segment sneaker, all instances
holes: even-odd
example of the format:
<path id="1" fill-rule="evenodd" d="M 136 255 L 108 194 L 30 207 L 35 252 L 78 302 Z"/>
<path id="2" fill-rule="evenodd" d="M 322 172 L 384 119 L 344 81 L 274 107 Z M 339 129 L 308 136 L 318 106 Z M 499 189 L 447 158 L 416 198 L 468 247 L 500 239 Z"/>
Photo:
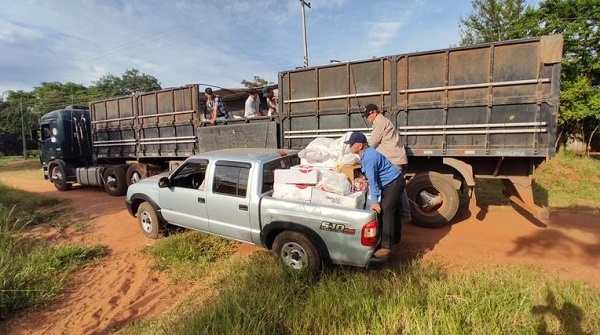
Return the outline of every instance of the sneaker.
<path id="1" fill-rule="evenodd" d="M 374 254 L 375 257 L 378 258 L 385 258 L 389 257 L 390 254 L 392 250 L 391 249 L 383 248 L 379 248 Z"/>
<path id="2" fill-rule="evenodd" d="M 403 216 L 401 219 L 401 223 L 403 224 L 407 224 L 412 222 L 412 218 L 409 216 Z"/>

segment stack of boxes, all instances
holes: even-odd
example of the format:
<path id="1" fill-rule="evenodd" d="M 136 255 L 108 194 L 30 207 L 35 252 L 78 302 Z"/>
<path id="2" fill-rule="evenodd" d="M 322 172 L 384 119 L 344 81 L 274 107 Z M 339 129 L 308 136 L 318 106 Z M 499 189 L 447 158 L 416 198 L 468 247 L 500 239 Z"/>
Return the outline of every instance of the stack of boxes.
<path id="1" fill-rule="evenodd" d="M 322 167 L 311 165 L 299 165 L 286 169 L 274 170 L 274 186 L 273 197 L 302 201 L 326 205 L 340 206 L 350 208 L 364 209 L 365 203 L 365 193 L 362 191 L 352 191 L 346 194 L 340 194 L 329 192 L 318 186 L 321 180 L 322 170 L 331 170 L 331 167 Z M 343 174 L 351 185 L 360 170 L 360 165 L 352 165 L 354 166 L 342 167 L 338 173 Z"/>

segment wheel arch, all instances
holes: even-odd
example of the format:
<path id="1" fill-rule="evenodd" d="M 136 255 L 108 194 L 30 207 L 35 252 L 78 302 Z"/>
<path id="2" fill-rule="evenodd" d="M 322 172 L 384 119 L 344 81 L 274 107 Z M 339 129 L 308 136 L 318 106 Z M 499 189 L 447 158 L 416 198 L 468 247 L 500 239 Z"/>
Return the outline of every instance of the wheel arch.
<path id="1" fill-rule="evenodd" d="M 148 196 L 144 194 L 140 193 L 136 193 L 131 196 L 130 204 L 131 202 L 131 212 L 133 213 L 134 217 L 137 217 L 137 212 L 139 208 L 139 207 L 143 202 L 147 202 L 150 204 L 157 214 L 157 215 L 161 221 L 166 222 L 162 215 L 161 209 L 159 205 Z"/>
<path id="2" fill-rule="evenodd" d="M 331 265 L 331 258 L 327 246 L 321 237 L 313 230 L 305 226 L 293 222 L 281 221 L 276 221 L 270 223 L 261 230 L 261 242 L 268 250 L 272 249 L 275 238 L 282 232 L 286 230 L 295 231 L 302 233 L 312 242 L 320 253 L 323 260 L 327 265 Z"/>

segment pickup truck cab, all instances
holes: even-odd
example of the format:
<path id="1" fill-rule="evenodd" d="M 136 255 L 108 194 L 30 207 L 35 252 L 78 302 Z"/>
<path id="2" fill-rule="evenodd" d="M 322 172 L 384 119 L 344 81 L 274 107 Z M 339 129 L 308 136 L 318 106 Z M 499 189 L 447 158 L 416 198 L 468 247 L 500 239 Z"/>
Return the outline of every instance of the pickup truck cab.
<path id="1" fill-rule="evenodd" d="M 320 271 L 324 264 L 331 263 L 363 267 L 378 261 L 373 255 L 380 242 L 375 212 L 365 210 L 323 205 L 272 197 L 275 169 L 287 169 L 300 163 L 296 150 L 240 148 L 213 151 L 190 157 L 171 173 L 146 178 L 130 186 L 127 193 L 126 203 L 129 213 L 137 219 L 142 232 L 149 238 L 158 238 L 163 228 L 169 224 L 204 232 L 269 249 L 287 265 L 294 269 L 306 269 L 315 273 Z"/>

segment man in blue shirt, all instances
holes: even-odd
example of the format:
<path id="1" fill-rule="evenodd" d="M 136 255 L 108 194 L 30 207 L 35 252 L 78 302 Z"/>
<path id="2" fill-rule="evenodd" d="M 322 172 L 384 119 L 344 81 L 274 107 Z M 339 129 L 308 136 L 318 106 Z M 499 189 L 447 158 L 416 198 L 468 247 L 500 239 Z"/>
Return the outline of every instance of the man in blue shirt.
<path id="1" fill-rule="evenodd" d="M 365 135 L 358 132 L 353 132 L 345 143 L 349 145 L 350 152 L 360 155 L 361 163 L 361 170 L 368 180 L 371 203 L 370 209 L 377 212 L 379 221 L 381 224 L 381 241 L 380 248 L 375 253 L 375 257 L 380 258 L 387 258 L 391 252 L 394 245 L 400 242 L 400 238 L 401 234 L 399 200 L 405 185 L 404 175 L 398 171 L 386 157 L 373 148 L 369 146 Z"/>

